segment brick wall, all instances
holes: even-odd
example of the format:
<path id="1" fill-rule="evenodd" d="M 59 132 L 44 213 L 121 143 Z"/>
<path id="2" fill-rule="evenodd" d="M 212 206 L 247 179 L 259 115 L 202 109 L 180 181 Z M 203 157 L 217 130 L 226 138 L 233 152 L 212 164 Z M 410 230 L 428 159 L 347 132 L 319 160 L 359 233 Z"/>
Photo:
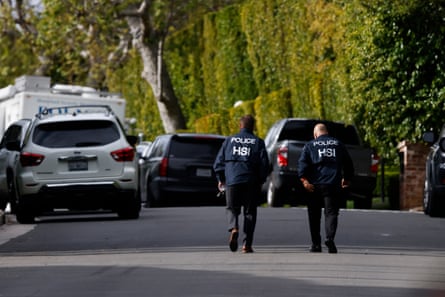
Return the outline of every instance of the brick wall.
<path id="1" fill-rule="evenodd" d="M 423 193 L 425 174 L 425 164 L 427 155 L 429 151 L 429 147 L 427 145 L 419 143 L 411 143 L 404 141 L 399 144 L 398 149 L 401 154 L 402 170 L 400 177 L 400 189 L 399 204 L 401 210 L 407 210 L 422 207 L 423 205 Z"/>

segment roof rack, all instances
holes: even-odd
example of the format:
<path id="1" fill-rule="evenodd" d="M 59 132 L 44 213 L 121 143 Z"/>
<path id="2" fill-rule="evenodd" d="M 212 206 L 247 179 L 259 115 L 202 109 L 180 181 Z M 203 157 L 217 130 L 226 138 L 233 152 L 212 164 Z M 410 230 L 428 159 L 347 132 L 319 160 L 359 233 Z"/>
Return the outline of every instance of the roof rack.
<path id="1" fill-rule="evenodd" d="M 114 113 L 110 106 L 106 105 L 72 105 L 68 106 L 61 106 L 45 108 L 35 115 L 37 118 L 41 119 L 45 117 L 49 117 L 55 115 L 67 114 L 76 115 L 82 113 L 82 114 L 91 113 L 103 113 L 107 115 L 114 115 Z"/>

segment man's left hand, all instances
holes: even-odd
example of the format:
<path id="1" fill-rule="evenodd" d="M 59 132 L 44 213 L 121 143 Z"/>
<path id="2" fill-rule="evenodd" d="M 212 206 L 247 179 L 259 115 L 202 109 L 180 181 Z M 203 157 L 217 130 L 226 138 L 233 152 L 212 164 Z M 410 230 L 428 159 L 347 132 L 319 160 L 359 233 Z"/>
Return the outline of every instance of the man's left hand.
<path id="1" fill-rule="evenodd" d="M 342 188 L 346 188 L 350 186 L 350 181 L 343 179 L 342 180 Z"/>

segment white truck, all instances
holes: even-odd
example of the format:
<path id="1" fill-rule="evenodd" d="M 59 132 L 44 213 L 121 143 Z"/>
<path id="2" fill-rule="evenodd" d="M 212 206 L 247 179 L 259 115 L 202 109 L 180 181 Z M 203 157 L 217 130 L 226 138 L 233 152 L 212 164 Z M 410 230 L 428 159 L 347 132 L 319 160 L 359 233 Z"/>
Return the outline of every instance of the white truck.
<path id="1" fill-rule="evenodd" d="M 46 108 L 64 106 L 91 105 L 108 105 L 118 117 L 122 123 L 125 123 L 125 111 L 126 101 L 118 94 L 98 91 L 90 87 L 71 85 L 56 84 L 51 87 L 51 81 L 49 77 L 37 76 L 21 76 L 15 80 L 15 84 L 0 89 L 0 138 L 10 124 L 18 120 L 25 118 L 32 118 L 38 113 Z M 64 110 L 58 110 L 59 113 L 64 113 Z"/>

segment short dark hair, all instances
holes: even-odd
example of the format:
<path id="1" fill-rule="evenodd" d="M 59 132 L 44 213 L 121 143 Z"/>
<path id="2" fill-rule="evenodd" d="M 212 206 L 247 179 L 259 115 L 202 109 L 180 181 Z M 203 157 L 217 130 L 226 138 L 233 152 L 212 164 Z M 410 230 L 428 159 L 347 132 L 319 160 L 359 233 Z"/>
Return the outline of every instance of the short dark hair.
<path id="1" fill-rule="evenodd" d="M 241 128 L 244 128 L 250 131 L 253 131 L 255 123 L 255 120 L 253 116 L 251 115 L 245 115 L 240 118 L 240 124 Z"/>

